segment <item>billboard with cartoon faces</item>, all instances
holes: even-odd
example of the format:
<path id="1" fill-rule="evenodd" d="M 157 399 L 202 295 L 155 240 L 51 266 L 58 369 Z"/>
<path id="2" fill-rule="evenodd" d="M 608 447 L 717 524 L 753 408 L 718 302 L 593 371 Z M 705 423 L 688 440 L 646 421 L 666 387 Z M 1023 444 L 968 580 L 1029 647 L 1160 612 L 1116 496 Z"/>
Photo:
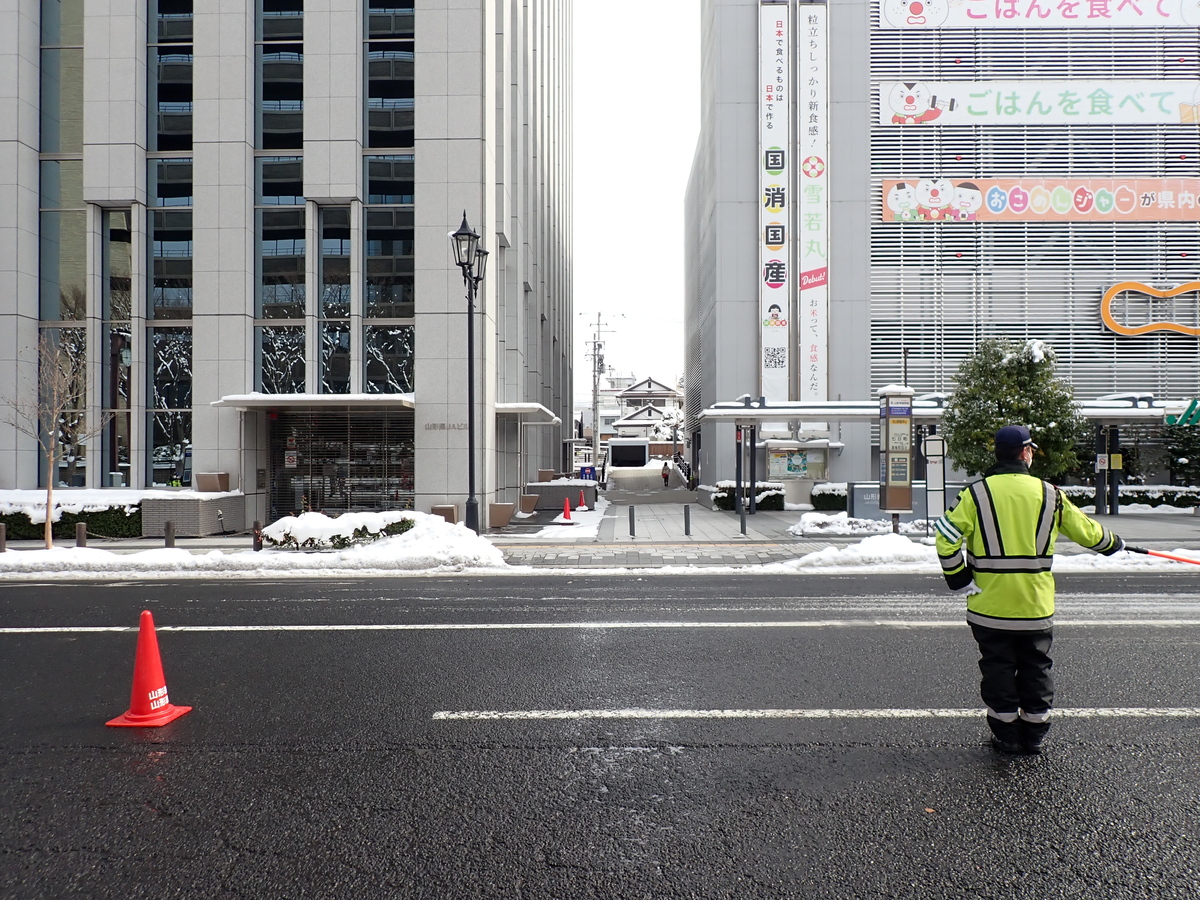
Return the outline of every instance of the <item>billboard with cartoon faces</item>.
<path id="1" fill-rule="evenodd" d="M 1200 26 L 1200 0 L 1127 0 L 1108 2 L 1090 0 L 878 0 L 879 27 L 890 29 L 989 28 L 1147 28 Z"/>
<path id="2" fill-rule="evenodd" d="M 1200 124 L 1200 80 L 1125 81 L 1060 80 L 1056 81 L 940 82 L 905 81 L 877 83 L 880 125 L 917 125 L 960 126 L 987 125 L 1109 125 Z"/>
<path id="3" fill-rule="evenodd" d="M 1200 178 L 1044 178 L 1040 177 L 993 179 L 941 177 L 886 179 L 882 182 L 882 220 L 891 223 L 928 223 L 986 221 L 1168 221 L 1191 222 L 1200 220 Z"/>

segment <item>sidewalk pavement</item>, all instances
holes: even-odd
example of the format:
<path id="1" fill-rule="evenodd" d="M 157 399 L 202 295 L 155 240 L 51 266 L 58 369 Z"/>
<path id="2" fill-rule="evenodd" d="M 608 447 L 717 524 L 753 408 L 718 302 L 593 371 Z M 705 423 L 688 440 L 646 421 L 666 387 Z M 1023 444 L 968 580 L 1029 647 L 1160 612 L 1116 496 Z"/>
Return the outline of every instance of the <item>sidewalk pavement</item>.
<path id="1" fill-rule="evenodd" d="M 696 502 L 694 491 L 661 490 L 637 492 L 608 492 L 602 495 L 610 502 L 597 532 L 577 535 L 567 527 L 554 529 L 562 534 L 532 537 L 551 524 L 558 511 L 540 511 L 533 516 L 484 535 L 501 549 L 509 564 L 554 567 L 631 568 L 676 565 L 709 566 L 742 566 L 789 561 L 820 549 L 859 542 L 865 535 L 792 534 L 787 530 L 801 520 L 801 511 L 763 512 L 745 516 L 746 532 L 741 532 L 741 518 L 735 512 L 715 511 Z M 1161 550 L 1183 549 L 1200 550 L 1200 516 L 1183 513 L 1127 513 L 1096 518 L 1132 545 Z M 176 539 L 176 546 L 194 553 L 251 549 L 251 535 L 243 534 Z M 164 547 L 162 538 L 91 539 L 87 546 L 119 553 L 129 553 Z M 41 541 L 9 541 L 8 550 L 41 549 Z M 1057 548 L 1060 553 L 1086 552 L 1063 538 Z M 56 546 L 71 547 L 73 541 L 56 541 Z M 629 510 L 633 509 L 633 535 L 630 531 Z M 685 506 L 690 526 L 685 534 Z M 887 523 L 881 523 L 880 533 L 887 531 Z"/>

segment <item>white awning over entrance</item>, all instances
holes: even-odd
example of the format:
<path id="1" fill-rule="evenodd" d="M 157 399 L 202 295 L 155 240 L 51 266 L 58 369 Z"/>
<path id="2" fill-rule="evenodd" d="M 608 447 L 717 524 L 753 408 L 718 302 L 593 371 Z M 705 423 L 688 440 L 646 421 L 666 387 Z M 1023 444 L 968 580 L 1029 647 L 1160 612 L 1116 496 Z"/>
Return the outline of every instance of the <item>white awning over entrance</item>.
<path id="1" fill-rule="evenodd" d="M 209 405 L 217 407 L 233 407 L 240 411 L 295 408 L 397 407 L 415 409 L 414 393 L 386 394 L 308 394 L 304 393 L 282 394 L 269 394 L 254 392 L 246 394 L 227 395 Z"/>

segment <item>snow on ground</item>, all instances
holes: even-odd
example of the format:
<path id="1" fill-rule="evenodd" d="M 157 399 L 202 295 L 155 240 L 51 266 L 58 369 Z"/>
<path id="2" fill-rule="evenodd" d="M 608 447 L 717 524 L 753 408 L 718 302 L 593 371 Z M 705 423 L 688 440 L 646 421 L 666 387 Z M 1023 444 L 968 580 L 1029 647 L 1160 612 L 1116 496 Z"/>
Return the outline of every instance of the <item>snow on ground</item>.
<path id="1" fill-rule="evenodd" d="M 827 547 L 794 560 L 757 566 L 671 566 L 631 569 L 519 567 L 506 565 L 499 548 L 460 524 L 452 525 L 440 517 L 416 512 L 403 513 L 416 522 L 409 532 L 341 551 L 304 552 L 279 550 L 214 551 L 198 555 L 181 548 L 158 548 L 135 553 L 118 553 L 96 548 L 70 548 L 12 551 L 0 554 L 0 580 L 45 580 L 58 576 L 75 579 L 150 578 L 315 578 L 334 573 L 367 576 L 485 571 L 490 574 L 556 574 L 586 572 L 590 577 L 614 574 L 645 576 L 689 574 L 707 576 L 726 573 L 823 574 L 852 572 L 878 574 L 899 572 L 941 574 L 935 551 L 926 538 L 915 539 L 892 533 L 869 535 L 855 544 Z M 1194 571 L 1189 564 L 1125 552 L 1108 557 L 1085 552 L 1056 554 L 1055 572 Z M 331 523 L 341 522 L 340 531 L 365 525 L 374 531 L 396 517 L 395 513 L 363 514 L 331 520 L 317 514 L 306 514 L 292 522 L 293 534 L 298 527 L 305 535 L 327 537 Z M 544 539 L 594 538 L 609 503 L 600 497 L 596 509 L 572 512 L 573 526 L 548 526 L 530 537 Z M 1169 552 L 1200 562 L 1200 551 L 1178 549 Z"/>
<path id="2" fill-rule="evenodd" d="M 124 508 L 127 513 L 135 509 L 145 499 L 164 499 L 187 498 L 215 499 L 228 496 L 240 496 L 242 491 L 224 492 L 199 492 L 191 490 L 173 490 L 91 489 L 55 488 L 53 495 L 55 510 L 53 521 L 58 522 L 64 512 L 75 514 L 86 512 L 97 512 L 111 508 Z M 33 524 L 44 523 L 46 494 L 44 489 L 34 490 L 0 490 L 0 515 L 26 513 Z"/>
<path id="3" fill-rule="evenodd" d="M 545 527 L 534 533 L 512 536 L 522 538 L 542 540 L 552 539 L 570 541 L 577 541 L 583 539 L 594 540 L 597 536 L 604 512 L 610 504 L 608 500 L 598 496 L 594 510 L 577 509 L 571 513 L 571 524 L 566 524 L 562 514 L 552 520 L 552 524 Z"/>
<path id="4" fill-rule="evenodd" d="M 488 540 L 475 534 L 461 524 L 452 525 L 439 516 L 410 511 L 404 515 L 415 519 L 415 526 L 406 533 L 340 551 L 307 552 L 278 550 L 213 551 L 198 556 L 183 548 L 158 548 L 124 555 L 97 548 L 57 548 L 53 550 L 12 551 L 0 554 L 0 579 L 38 580 L 47 576 L 149 578 L 171 577 L 310 578 L 333 572 L 363 576 L 506 568 L 501 551 Z M 314 520 L 303 525 L 306 533 L 319 534 L 328 530 Z M 357 518 L 374 516 L 380 518 L 388 514 L 359 514 Z"/>
<path id="5" fill-rule="evenodd" d="M 789 533 L 799 536 L 843 535 L 867 535 L 891 533 L 892 525 L 890 521 L 884 520 L 849 518 L 846 512 L 831 513 L 830 514 L 813 512 L 802 515 L 800 521 L 788 529 Z M 901 522 L 899 526 L 901 534 L 924 536 L 931 532 L 932 523 L 922 519 L 911 522 Z"/>

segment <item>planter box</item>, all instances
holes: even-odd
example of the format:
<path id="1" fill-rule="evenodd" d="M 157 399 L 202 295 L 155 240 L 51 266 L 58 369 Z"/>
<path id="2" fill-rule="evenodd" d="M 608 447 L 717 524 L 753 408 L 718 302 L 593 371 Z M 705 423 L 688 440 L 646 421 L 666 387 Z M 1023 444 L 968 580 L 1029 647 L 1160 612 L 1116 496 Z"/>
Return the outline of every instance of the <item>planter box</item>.
<path id="1" fill-rule="evenodd" d="M 142 537 L 162 537 L 165 531 L 165 522 L 174 521 L 176 537 L 200 537 L 222 533 L 222 522 L 218 517 L 218 512 L 223 513 L 224 532 L 238 533 L 245 529 L 245 496 L 240 494 L 228 494 L 214 497 L 185 497 L 165 499 L 145 498 L 141 501 Z"/>
<path id="2" fill-rule="evenodd" d="M 526 514 L 530 514 L 535 511 L 539 499 L 539 495 L 535 493 L 522 493 L 519 498 L 519 508 L 521 513 Z"/>
<path id="3" fill-rule="evenodd" d="M 509 525 L 516 509 L 516 504 L 512 503 L 490 503 L 488 513 L 488 526 L 491 528 L 502 528 Z"/>

